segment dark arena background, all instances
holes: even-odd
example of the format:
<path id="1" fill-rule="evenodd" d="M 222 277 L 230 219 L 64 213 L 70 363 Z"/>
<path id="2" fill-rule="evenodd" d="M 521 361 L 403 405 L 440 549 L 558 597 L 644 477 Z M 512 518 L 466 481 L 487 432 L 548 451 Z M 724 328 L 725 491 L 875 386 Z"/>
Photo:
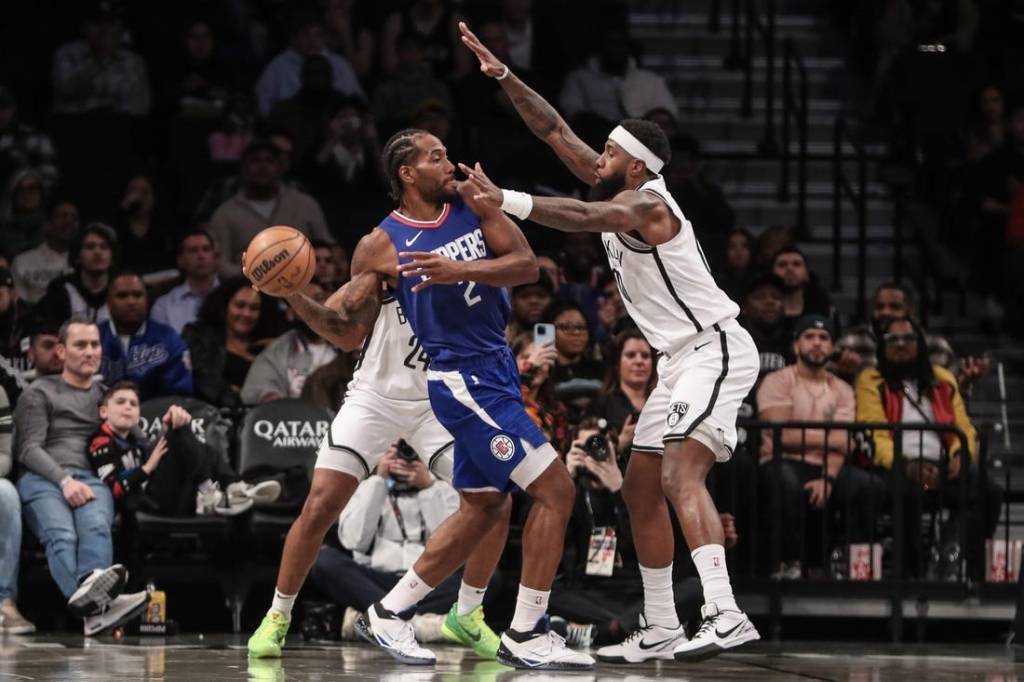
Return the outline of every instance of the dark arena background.
<path id="1" fill-rule="evenodd" d="M 616 679 L 1015 680 L 1024 677 L 1021 565 L 1024 528 L 1024 1 L 1012 0 L 36 0 L 4 3 L 0 36 L 0 680 L 399 680 Z M 418 642 L 438 655 L 434 666 L 405 666 L 359 638 L 355 622 L 410 569 L 431 533 L 460 505 L 441 452 L 417 452 L 413 438 L 349 457 L 362 481 L 348 505 L 310 492 L 318 449 L 414 426 L 398 406 L 332 425 L 354 372 L 376 372 L 375 387 L 425 374 L 430 359 L 415 334 L 344 351 L 280 299 L 259 293 L 242 277 L 241 253 L 262 228 L 288 224 L 308 236 L 318 260 L 308 295 L 321 302 L 352 279 L 359 240 L 393 210 L 395 164 L 383 147 L 396 131 L 416 127 L 438 138 L 452 163 L 479 164 L 496 186 L 541 197 L 595 198 L 555 154 L 569 127 L 598 157 L 620 119 L 653 121 L 668 140 L 672 158 L 661 173 L 710 272 L 759 350 L 760 376 L 739 410 L 736 447 L 706 480 L 723 526 L 729 580 L 761 638 L 702 662 L 655 660 L 568 672 L 516 670 L 450 638 L 462 572 L 438 585 L 410 620 Z M 554 231 L 528 219 L 517 221 L 537 257 L 538 280 L 510 288 L 509 342 L 517 359 L 526 409 L 571 472 L 577 493 L 563 546 L 547 613 L 538 625 L 592 656 L 643 626 L 644 594 L 623 478 L 633 458 L 637 416 L 657 382 L 658 356 L 631 318 L 598 233 Z M 252 633 L 266 629 L 286 536 L 303 507 L 328 530 L 292 609 L 283 651 L 253 656 Z M 516 489 L 506 545 L 483 598 L 487 626 L 500 636 L 514 618 L 530 497 Z M 673 509 L 675 611 L 691 639 L 702 625 L 703 585 Z M 462 41 L 460 20 L 538 99 L 511 98 Z M 686 304 L 651 248 L 672 293 L 631 292 Z M 676 402 L 667 425 L 705 408 Z M 388 293 L 380 313 L 408 323 Z M 308 543 L 320 541 L 315 522 L 301 522 Z M 636 251 L 636 231 L 618 241 Z M 501 460 L 511 439 L 490 449 Z"/>

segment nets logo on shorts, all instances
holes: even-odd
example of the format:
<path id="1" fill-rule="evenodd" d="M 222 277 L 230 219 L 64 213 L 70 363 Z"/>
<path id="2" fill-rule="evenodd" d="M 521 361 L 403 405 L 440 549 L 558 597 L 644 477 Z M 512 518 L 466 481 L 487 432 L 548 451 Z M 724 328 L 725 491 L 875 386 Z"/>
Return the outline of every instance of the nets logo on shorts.
<path id="1" fill-rule="evenodd" d="M 515 445 L 511 438 L 504 435 L 497 435 L 490 442 L 490 451 L 494 457 L 501 461 L 508 461 L 515 455 Z"/>
<path id="2" fill-rule="evenodd" d="M 689 408 L 689 404 L 684 402 L 677 402 L 670 405 L 667 420 L 667 426 L 670 428 L 674 428 L 685 416 Z"/>

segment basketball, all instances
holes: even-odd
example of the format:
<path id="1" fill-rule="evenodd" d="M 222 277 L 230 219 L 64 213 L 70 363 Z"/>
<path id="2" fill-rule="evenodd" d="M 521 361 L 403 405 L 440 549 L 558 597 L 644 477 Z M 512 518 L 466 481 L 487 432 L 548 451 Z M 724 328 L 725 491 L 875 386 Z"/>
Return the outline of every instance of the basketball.
<path id="1" fill-rule="evenodd" d="M 243 255 L 246 272 L 253 283 L 263 292 L 273 296 L 286 296 L 304 289 L 312 279 L 316 269 L 316 258 L 314 250 L 305 235 L 294 228 L 287 226 L 273 226 L 263 230 L 252 239 Z"/>

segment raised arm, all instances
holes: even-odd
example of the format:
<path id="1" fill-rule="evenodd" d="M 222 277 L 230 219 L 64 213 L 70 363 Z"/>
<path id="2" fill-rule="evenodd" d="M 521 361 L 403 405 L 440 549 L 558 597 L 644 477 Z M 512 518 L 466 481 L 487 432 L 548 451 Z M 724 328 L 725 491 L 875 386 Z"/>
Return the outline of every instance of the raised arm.
<path id="1" fill-rule="evenodd" d="M 486 75 L 497 79 L 531 132 L 550 146 L 562 162 L 582 181 L 590 186 L 596 184 L 595 167 L 599 154 L 582 141 L 571 129 L 554 107 L 517 77 L 486 48 L 464 22 L 459 22 L 463 42 L 477 57 L 480 63 L 480 70 Z"/>
<path id="2" fill-rule="evenodd" d="M 284 297 L 300 317 L 318 334 L 344 351 L 357 350 L 373 327 L 380 309 L 380 291 L 384 277 L 382 264 L 385 249 L 393 249 L 387 236 L 377 229 L 359 241 L 352 258 L 352 279 L 321 304 L 302 292 Z"/>

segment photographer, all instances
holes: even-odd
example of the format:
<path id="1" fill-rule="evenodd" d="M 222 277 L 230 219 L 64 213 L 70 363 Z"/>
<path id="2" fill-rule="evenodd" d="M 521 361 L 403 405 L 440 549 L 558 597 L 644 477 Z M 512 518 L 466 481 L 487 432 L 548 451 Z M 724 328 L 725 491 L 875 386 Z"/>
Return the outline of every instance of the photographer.
<path id="1" fill-rule="evenodd" d="M 343 609 L 354 609 L 344 617 L 346 623 L 354 621 L 354 612 L 362 612 L 385 595 L 420 556 L 429 537 L 459 506 L 459 496 L 449 483 L 435 479 L 415 451 L 403 441 L 398 441 L 381 459 L 374 473 L 360 484 L 339 518 L 338 532 L 341 548 L 324 544 L 310 574 L 314 583 Z M 461 578 L 461 570 L 441 583 L 417 608 L 417 614 L 446 614 L 458 595 Z M 427 633 L 419 626 L 424 626 L 437 636 L 443 615 L 422 618 L 418 615 L 414 621 L 419 635 Z"/>

